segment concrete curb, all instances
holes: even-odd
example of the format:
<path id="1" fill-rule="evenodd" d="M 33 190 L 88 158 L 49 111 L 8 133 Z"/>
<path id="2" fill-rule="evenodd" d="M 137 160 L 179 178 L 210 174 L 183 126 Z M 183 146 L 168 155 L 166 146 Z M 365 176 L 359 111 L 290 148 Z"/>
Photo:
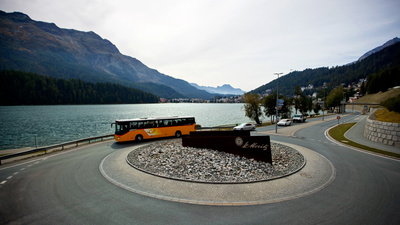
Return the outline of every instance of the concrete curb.
<path id="1" fill-rule="evenodd" d="M 298 150 L 307 160 L 305 167 L 298 172 L 289 176 L 279 179 L 255 183 L 235 184 L 211 184 L 172 180 L 151 175 L 137 170 L 126 163 L 125 160 L 127 154 L 136 148 L 128 148 L 111 154 L 104 158 L 99 167 L 100 172 L 107 180 L 116 185 L 129 191 L 142 195 L 159 199 L 183 203 L 206 205 L 235 206 L 264 204 L 284 201 L 302 197 L 315 193 L 323 189 L 333 182 L 336 176 L 336 171 L 332 163 L 323 156 L 309 149 L 300 146 L 277 142 Z"/>

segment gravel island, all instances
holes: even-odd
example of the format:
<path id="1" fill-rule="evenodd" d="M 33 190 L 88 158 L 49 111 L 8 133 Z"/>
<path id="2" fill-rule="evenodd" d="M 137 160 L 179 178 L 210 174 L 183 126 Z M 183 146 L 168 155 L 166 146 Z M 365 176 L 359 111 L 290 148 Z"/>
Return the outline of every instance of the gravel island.
<path id="1" fill-rule="evenodd" d="M 217 183 L 240 183 L 264 181 L 278 178 L 292 174 L 298 171 L 304 166 L 306 161 L 303 155 L 294 149 L 290 147 L 280 144 L 271 142 L 272 164 L 231 154 L 210 149 L 186 147 L 183 147 L 181 139 L 170 139 L 168 140 L 158 141 L 139 148 L 129 153 L 126 160 L 133 167 L 144 172 L 158 176 L 173 179 L 196 182 Z"/>

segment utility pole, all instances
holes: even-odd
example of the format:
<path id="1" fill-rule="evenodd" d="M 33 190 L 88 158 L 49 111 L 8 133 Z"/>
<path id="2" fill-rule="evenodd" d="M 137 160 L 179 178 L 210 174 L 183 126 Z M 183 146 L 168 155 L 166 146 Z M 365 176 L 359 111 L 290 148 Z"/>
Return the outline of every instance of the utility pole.
<path id="1" fill-rule="evenodd" d="M 273 74 L 278 76 L 277 81 L 276 96 L 277 94 L 276 103 L 276 117 L 275 121 L 276 119 L 275 123 L 276 121 L 275 129 L 275 133 L 277 133 L 277 129 L 278 125 L 277 127 L 278 117 L 278 85 L 279 75 L 284 74 L 282 73 L 275 73 Z"/>

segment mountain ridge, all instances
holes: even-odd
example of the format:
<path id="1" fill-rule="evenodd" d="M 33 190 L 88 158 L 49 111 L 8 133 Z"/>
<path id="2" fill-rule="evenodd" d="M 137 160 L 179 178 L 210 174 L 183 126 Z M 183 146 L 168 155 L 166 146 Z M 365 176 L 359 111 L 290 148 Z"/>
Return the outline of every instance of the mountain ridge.
<path id="1" fill-rule="evenodd" d="M 0 70 L 17 70 L 36 73 L 57 78 L 70 79 L 79 79 L 92 82 L 108 82 L 121 84 L 144 91 L 152 93 L 165 98 L 199 98 L 211 99 L 213 95 L 203 90 L 196 89 L 187 82 L 159 72 L 154 69 L 148 67 L 134 57 L 123 55 L 113 43 L 101 37 L 92 31 L 84 32 L 72 29 L 66 29 L 60 28 L 53 23 L 49 23 L 33 20 L 27 15 L 19 12 L 7 13 L 0 10 L 0 38 L 1 42 L 0 49 Z"/>
<path id="2" fill-rule="evenodd" d="M 385 48 L 397 43 L 400 42 L 400 39 L 397 37 L 394 38 L 386 42 L 382 45 L 375 48 L 367 52 L 361 56 L 358 60 L 359 61 L 360 61 L 375 53 L 380 51 Z"/>
<path id="3" fill-rule="evenodd" d="M 190 83 L 190 84 L 198 89 L 207 91 L 208 92 L 212 94 L 231 95 L 241 95 L 245 93 L 245 91 L 244 91 L 239 88 L 234 88 L 229 84 L 224 84 L 221 86 L 214 87 L 208 86 L 201 86 L 195 83 Z"/>
<path id="4" fill-rule="evenodd" d="M 259 87 L 249 92 L 254 93 L 262 94 L 268 91 L 274 91 L 278 82 L 279 88 L 279 93 L 288 96 L 292 96 L 296 85 L 303 86 L 307 86 L 311 83 L 316 88 L 321 88 L 325 82 L 329 90 L 341 84 L 347 84 L 367 78 L 370 74 L 374 74 L 386 70 L 396 68 L 400 68 L 400 42 L 397 42 L 371 54 L 365 58 L 349 64 L 341 66 L 331 67 L 332 68 L 324 67 L 309 69 L 309 68 L 302 71 L 294 71 Z"/>

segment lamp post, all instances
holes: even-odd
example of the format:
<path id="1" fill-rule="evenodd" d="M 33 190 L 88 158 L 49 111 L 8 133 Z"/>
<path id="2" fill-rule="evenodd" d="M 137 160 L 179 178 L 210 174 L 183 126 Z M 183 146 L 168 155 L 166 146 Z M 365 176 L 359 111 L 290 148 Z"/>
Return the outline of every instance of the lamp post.
<path id="1" fill-rule="evenodd" d="M 326 96 L 325 91 L 326 82 L 323 83 L 324 95 L 323 103 L 322 114 L 322 121 L 324 121 L 324 117 L 325 103 L 325 94 Z"/>
<path id="2" fill-rule="evenodd" d="M 276 102 L 276 120 L 275 133 L 277 133 L 277 129 L 278 115 L 278 83 L 279 75 L 284 74 L 282 73 L 275 73 L 273 74 L 278 76 L 277 80 L 277 84 L 276 95 L 277 95 Z"/>

